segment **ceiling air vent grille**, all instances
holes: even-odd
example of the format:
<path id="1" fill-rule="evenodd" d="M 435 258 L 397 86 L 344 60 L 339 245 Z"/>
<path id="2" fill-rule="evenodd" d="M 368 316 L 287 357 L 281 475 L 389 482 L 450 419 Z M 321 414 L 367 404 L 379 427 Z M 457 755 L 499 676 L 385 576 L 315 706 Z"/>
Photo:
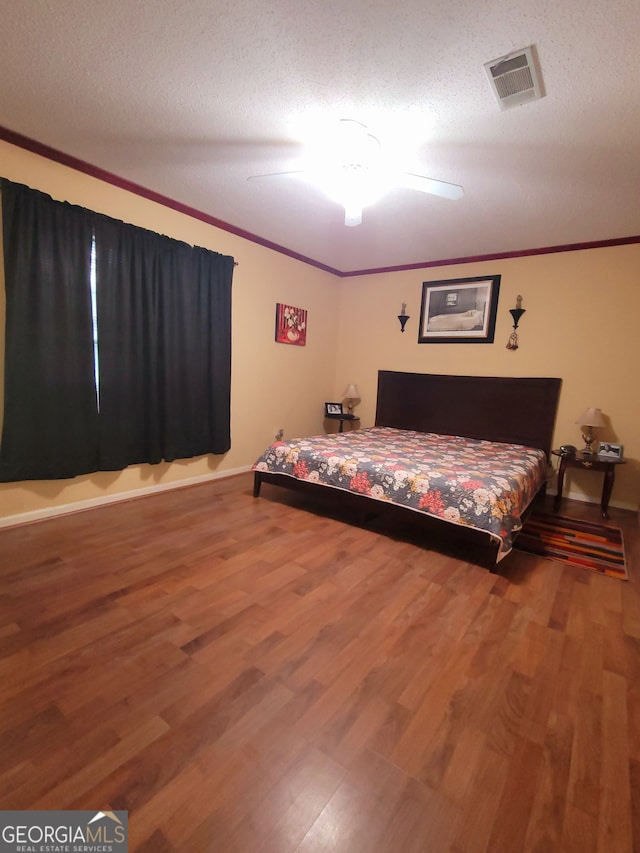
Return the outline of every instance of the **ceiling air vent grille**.
<path id="1" fill-rule="evenodd" d="M 527 47 L 492 61 L 484 65 L 493 92 L 502 110 L 534 100 L 541 98 L 543 94 L 540 75 L 536 65 L 533 47 Z"/>

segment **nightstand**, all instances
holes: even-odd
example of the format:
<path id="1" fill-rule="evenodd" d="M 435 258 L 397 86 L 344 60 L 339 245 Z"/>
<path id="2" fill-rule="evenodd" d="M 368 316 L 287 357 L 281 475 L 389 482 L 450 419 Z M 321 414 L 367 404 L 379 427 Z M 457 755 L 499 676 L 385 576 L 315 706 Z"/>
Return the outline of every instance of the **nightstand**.
<path id="1" fill-rule="evenodd" d="M 340 421 L 338 433 L 342 433 L 344 430 L 344 423 L 346 422 L 350 424 L 350 431 L 357 429 L 356 422 L 360 422 L 360 418 L 356 416 L 342 413 L 343 414 L 325 414 L 325 420 L 336 420 Z"/>
<path id="2" fill-rule="evenodd" d="M 602 458 L 595 454 L 586 454 L 580 451 L 573 454 L 565 454 L 553 449 L 552 454 L 561 459 L 558 471 L 558 482 L 557 493 L 554 504 L 554 510 L 558 512 L 562 498 L 565 472 L 567 468 L 579 468 L 604 473 L 604 479 L 601 500 L 601 510 L 603 518 L 608 519 L 608 507 L 615 480 L 615 470 L 617 465 L 624 464 L 625 460 L 618 459 Z"/>

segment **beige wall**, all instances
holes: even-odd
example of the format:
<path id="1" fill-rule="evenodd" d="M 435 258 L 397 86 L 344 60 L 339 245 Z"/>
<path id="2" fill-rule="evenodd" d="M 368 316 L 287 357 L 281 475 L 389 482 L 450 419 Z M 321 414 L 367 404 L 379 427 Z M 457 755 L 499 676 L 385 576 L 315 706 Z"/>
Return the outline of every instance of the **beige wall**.
<path id="1" fill-rule="evenodd" d="M 232 448 L 225 456 L 200 458 L 168 464 L 133 466 L 122 472 L 102 472 L 65 481 L 43 481 L 0 485 L 0 525 L 21 516 L 38 516 L 80 502 L 97 502 L 136 491 L 248 468 L 281 427 L 289 437 L 322 431 L 323 400 L 335 397 L 335 361 L 337 346 L 337 324 L 335 310 L 340 282 L 332 275 L 187 216 L 6 143 L 0 142 L 0 175 L 68 201 L 181 240 L 233 256 L 238 264 L 234 272 L 232 325 Z M 278 301 L 308 309 L 308 336 L 305 348 L 274 343 L 275 307 Z"/>
<path id="2" fill-rule="evenodd" d="M 562 377 L 563 383 L 555 442 L 580 445 L 580 432 L 574 421 L 586 406 L 601 407 L 610 425 L 598 437 L 625 444 L 626 465 L 620 467 L 612 503 L 636 509 L 640 501 L 640 399 L 635 372 L 640 361 L 640 344 L 636 319 L 640 314 L 640 246 L 636 245 L 340 279 L 305 264 L 0 141 L 0 175 L 120 219 L 232 256 L 238 261 L 233 285 L 232 448 L 227 455 L 152 466 L 133 466 L 122 473 L 103 472 L 66 481 L 0 484 L 0 524 L 45 514 L 84 502 L 95 502 L 248 468 L 281 426 L 288 437 L 322 431 L 322 403 L 339 397 L 349 381 L 359 385 L 363 400 L 358 409 L 364 427 L 374 421 L 377 370 L 388 369 L 455 374 Z M 422 282 L 498 273 L 502 276 L 495 344 L 417 344 Z M 298 305 L 309 310 L 308 342 L 304 348 L 274 343 L 275 302 Z M 576 497 L 599 500 L 602 475 L 571 472 L 564 489 Z M 526 311 L 520 325 L 520 347 L 515 353 L 505 349 L 512 323 L 509 311 L 521 293 Z M 396 317 L 404 301 L 411 318 L 403 335 Z"/>
<path id="3" fill-rule="evenodd" d="M 449 374 L 517 376 L 557 376 L 563 380 L 554 444 L 581 445 L 580 430 L 573 422 L 588 405 L 601 408 L 609 425 L 597 437 L 623 444 L 627 463 L 618 469 L 612 503 L 636 510 L 640 501 L 640 397 L 637 374 L 640 363 L 640 336 L 637 329 L 640 312 L 640 244 L 569 252 L 344 279 L 341 285 L 337 387 L 347 379 L 359 385 L 363 399 L 358 409 L 364 426 L 374 422 L 377 369 L 388 369 Z M 417 344 L 422 282 L 492 274 L 502 275 L 494 344 Z M 603 475 L 571 471 L 567 473 L 564 493 L 599 501 Z M 521 294 L 526 311 L 519 326 L 520 348 L 512 352 L 505 348 L 513 324 L 509 309 L 515 307 L 517 294 Z M 397 318 L 404 301 L 411 319 L 402 335 Z"/>

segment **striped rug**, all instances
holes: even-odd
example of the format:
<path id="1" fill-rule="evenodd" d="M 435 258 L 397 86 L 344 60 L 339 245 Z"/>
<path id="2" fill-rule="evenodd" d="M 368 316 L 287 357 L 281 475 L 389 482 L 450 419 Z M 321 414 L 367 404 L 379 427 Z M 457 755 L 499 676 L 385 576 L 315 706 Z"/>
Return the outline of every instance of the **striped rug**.
<path id="1" fill-rule="evenodd" d="M 515 539 L 514 549 L 575 565 L 602 574 L 628 581 L 622 532 L 619 528 L 555 515 L 546 515 L 533 513 L 526 521 L 523 529 Z"/>

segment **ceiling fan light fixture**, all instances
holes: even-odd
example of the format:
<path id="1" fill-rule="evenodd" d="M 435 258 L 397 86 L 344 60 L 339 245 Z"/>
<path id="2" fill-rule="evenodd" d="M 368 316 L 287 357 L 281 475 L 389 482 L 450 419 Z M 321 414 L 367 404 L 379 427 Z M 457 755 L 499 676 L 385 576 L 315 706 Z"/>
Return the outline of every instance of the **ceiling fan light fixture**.
<path id="1" fill-rule="evenodd" d="M 334 133 L 330 134 L 325 141 L 325 155 L 326 161 L 338 167 L 345 168 L 356 165 L 362 167 L 379 168 L 382 152 L 379 140 L 371 134 L 366 126 L 357 121 L 349 119 L 340 119 Z"/>
<path id="2" fill-rule="evenodd" d="M 369 132 L 365 125 L 350 119 L 342 119 L 328 134 L 318 134 L 307 153 L 307 166 L 298 171 L 249 176 L 248 180 L 281 177 L 288 175 L 302 175 L 329 198 L 343 207 L 345 211 L 345 226 L 361 225 L 364 208 L 371 206 L 393 188 L 405 188 L 454 200 L 463 197 L 463 188 L 459 185 L 400 171 L 383 151 L 379 140 Z"/>
<path id="3" fill-rule="evenodd" d="M 352 164 L 347 166 L 329 167 L 314 171 L 313 178 L 315 185 L 332 200 L 342 206 L 345 210 L 345 224 L 351 226 L 359 225 L 362 221 L 362 210 L 376 203 L 390 187 L 382 172 L 371 170 L 364 166 Z"/>
<path id="4" fill-rule="evenodd" d="M 352 227 L 360 225 L 362 222 L 362 217 L 363 211 L 362 206 L 357 205 L 347 206 L 345 204 L 345 226 Z"/>

